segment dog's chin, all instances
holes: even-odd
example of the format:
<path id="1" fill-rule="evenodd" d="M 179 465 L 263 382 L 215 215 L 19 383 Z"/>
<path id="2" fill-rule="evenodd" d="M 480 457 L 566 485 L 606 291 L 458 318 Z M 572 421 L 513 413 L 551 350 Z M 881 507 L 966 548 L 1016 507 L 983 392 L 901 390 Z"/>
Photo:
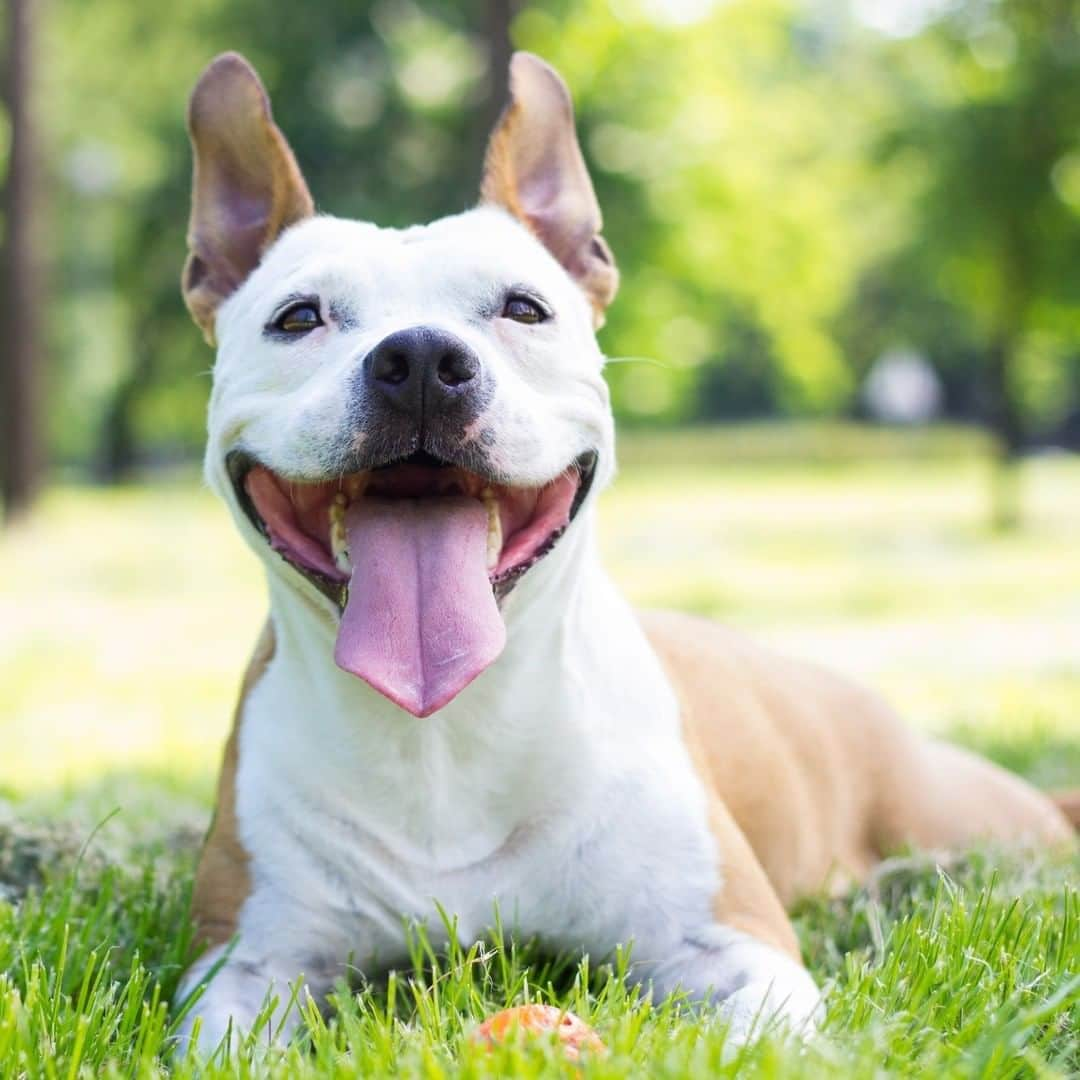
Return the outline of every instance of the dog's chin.
<path id="1" fill-rule="evenodd" d="M 502 600 L 525 573 L 549 554 L 579 511 L 592 486 L 598 460 L 596 450 L 581 454 L 550 482 L 537 486 L 507 484 L 491 474 L 473 471 L 420 451 L 401 459 L 369 469 L 322 478 L 289 476 L 272 470 L 247 451 L 238 448 L 226 454 L 226 469 L 240 508 L 265 541 L 297 575 L 305 579 L 343 610 L 348 600 L 353 567 L 346 520 L 364 515 L 366 500 L 424 502 L 462 497 L 475 500 L 487 514 L 487 571 L 495 599 Z"/>

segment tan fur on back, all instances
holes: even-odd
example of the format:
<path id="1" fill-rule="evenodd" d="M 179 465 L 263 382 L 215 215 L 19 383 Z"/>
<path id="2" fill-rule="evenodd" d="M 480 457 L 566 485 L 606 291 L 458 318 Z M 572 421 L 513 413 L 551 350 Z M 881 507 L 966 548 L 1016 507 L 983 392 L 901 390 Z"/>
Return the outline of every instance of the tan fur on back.
<path id="1" fill-rule="evenodd" d="M 655 612 L 642 614 L 643 626 L 674 684 L 683 706 L 686 734 L 707 787 L 724 806 L 785 906 L 801 895 L 860 880 L 879 858 L 904 844 L 928 848 L 957 848 L 980 841 L 1071 844 L 1073 835 L 1062 813 L 1044 796 L 1013 775 L 963 750 L 921 737 L 903 724 L 876 696 L 820 668 L 771 654 L 713 622 L 685 615 Z M 735 869 L 742 888 L 745 871 Z"/>
<path id="2" fill-rule="evenodd" d="M 237 768 L 238 742 L 245 700 L 274 656 L 275 642 L 273 627 L 268 619 L 263 628 L 243 679 L 240 696 L 234 716 L 234 725 L 226 744 L 217 790 L 216 809 L 201 856 L 193 889 L 192 914 L 198 941 L 208 946 L 228 941 L 234 936 L 239 908 L 250 892 L 248 865 L 249 856 L 237 836 L 235 778 Z"/>

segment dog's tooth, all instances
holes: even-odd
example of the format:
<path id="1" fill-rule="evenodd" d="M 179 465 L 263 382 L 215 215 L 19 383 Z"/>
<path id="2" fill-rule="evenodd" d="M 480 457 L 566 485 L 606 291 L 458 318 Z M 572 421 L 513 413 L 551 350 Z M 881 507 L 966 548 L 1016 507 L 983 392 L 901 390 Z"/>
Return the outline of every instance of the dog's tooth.
<path id="1" fill-rule="evenodd" d="M 354 501 L 364 496 L 368 481 L 368 473 L 360 475 L 354 474 L 346 477 L 345 484 L 349 500 Z"/>
<path id="2" fill-rule="evenodd" d="M 490 487 L 485 487 L 481 493 L 482 499 L 487 510 L 488 518 L 487 543 L 487 569 L 492 570 L 497 567 L 503 543 L 501 520 L 499 512 L 498 500 Z"/>
<path id="3" fill-rule="evenodd" d="M 342 573 L 351 574 L 352 567 L 347 544 L 347 536 L 345 528 L 345 512 L 349 502 L 348 497 L 342 492 L 338 492 L 334 497 L 329 510 L 330 526 L 330 545 L 335 564 Z"/>

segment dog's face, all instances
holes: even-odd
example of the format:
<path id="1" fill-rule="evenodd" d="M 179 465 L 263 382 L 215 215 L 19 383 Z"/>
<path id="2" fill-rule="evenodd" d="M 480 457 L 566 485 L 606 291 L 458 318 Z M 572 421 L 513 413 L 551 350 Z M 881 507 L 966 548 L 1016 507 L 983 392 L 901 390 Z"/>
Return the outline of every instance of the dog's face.
<path id="1" fill-rule="evenodd" d="M 534 57 L 519 53 L 511 68 L 511 101 L 490 142 L 479 209 L 400 231 L 314 215 L 311 199 L 254 72 L 236 55 L 221 56 L 207 70 L 193 94 L 190 119 L 197 166 L 184 294 L 195 319 L 219 346 L 209 420 L 208 474 L 274 572 L 340 614 L 335 660 L 411 713 L 423 716 L 443 706 L 499 655 L 506 637 L 498 602 L 571 526 L 591 489 L 612 470 L 612 421 L 594 328 L 615 289 L 617 276 L 599 231 L 600 216 L 575 138 L 568 94 L 555 72 Z"/>

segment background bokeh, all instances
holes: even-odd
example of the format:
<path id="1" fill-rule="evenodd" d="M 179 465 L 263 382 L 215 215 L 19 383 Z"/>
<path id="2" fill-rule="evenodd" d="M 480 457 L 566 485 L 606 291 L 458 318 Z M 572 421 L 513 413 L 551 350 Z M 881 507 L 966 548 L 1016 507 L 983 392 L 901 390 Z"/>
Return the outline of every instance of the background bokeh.
<path id="1" fill-rule="evenodd" d="M 192 83 L 215 52 L 238 48 L 258 67 L 321 210 L 397 226 L 468 208 L 475 200 L 485 137 L 502 103 L 511 48 L 534 49 L 560 69 L 575 93 L 581 136 L 623 282 L 601 337 L 620 426 L 622 478 L 601 509 L 608 559 L 635 600 L 705 611 L 883 686 L 915 721 L 949 731 L 1026 732 L 1049 782 L 1080 781 L 1080 562 L 1080 398 L 1080 9 L 1070 0 L 327 0 L 304 7 L 278 0 L 196 0 L 165 6 L 123 0 L 9 0 L 0 175 L 6 174 L 0 461 L 7 491 L 43 492 L 30 510 L 9 497 L 0 545 L 0 788 L 16 795 L 128 765 L 186 775 L 203 801 L 241 666 L 263 610 L 257 566 L 196 480 L 212 360 L 178 295 L 191 176 L 183 112 Z M 13 198 L 12 119 L 35 143 L 29 190 Z M 31 49 L 11 56 L 17 10 L 32 22 Z M 38 454 L 15 454 L 16 430 L 37 437 Z M 13 489 L 10 475 L 27 460 L 35 475 Z"/>
<path id="2" fill-rule="evenodd" d="M 1075 4 L 1062 0 L 588 0 L 577 2 L 332 0 L 301 10 L 283 0 L 196 0 L 163 8 L 120 0 L 53 0 L 38 11 L 34 114 L 40 147 L 40 241 L 47 295 L 43 341 L 49 459 L 113 480 L 141 463 L 191 458 L 200 452 L 210 355 L 188 322 L 177 293 L 191 163 L 181 124 L 187 93 L 208 57 L 227 47 L 244 51 L 260 70 L 322 211 L 400 225 L 463 209 L 474 201 L 484 138 L 501 102 L 510 45 L 538 51 L 563 72 L 575 93 L 584 145 L 623 275 L 623 289 L 603 335 L 617 410 L 627 424 L 654 426 L 753 417 L 853 417 L 867 414 L 864 376 L 880 358 L 925 360 L 938 379 L 928 412 L 990 426 L 1010 451 L 1034 443 L 1080 440 L 1080 314 L 1080 25 Z"/>

